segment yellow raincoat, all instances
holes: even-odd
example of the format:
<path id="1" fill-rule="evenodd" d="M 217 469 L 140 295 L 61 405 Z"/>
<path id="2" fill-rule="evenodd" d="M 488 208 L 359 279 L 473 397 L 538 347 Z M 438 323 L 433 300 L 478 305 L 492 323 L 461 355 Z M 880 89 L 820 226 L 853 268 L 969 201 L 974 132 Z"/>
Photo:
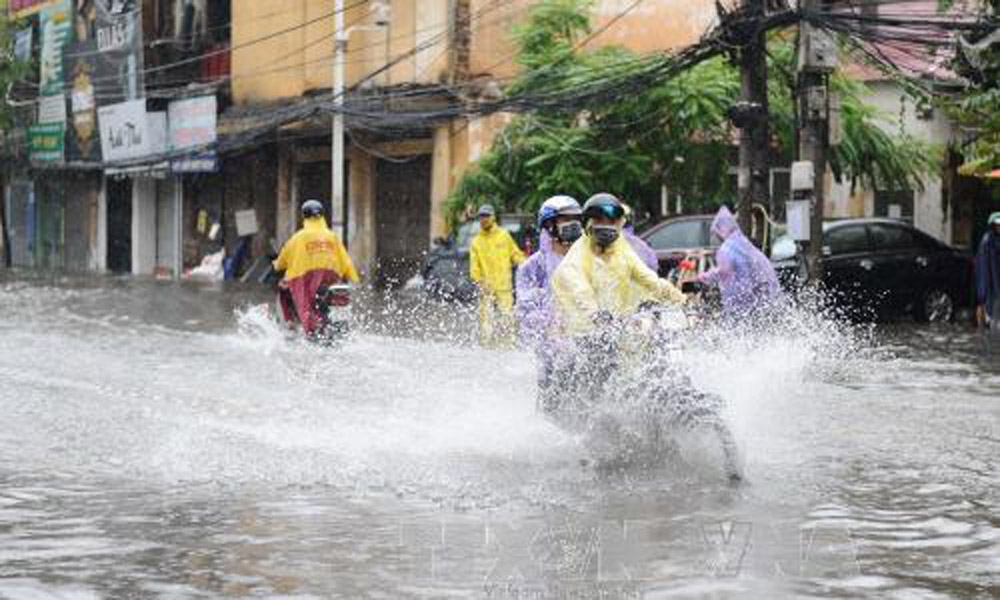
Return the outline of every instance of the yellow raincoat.
<path id="1" fill-rule="evenodd" d="M 285 271 L 285 280 L 293 280 L 312 271 L 321 270 L 334 271 L 343 279 L 358 282 L 359 276 L 345 248 L 339 239 L 328 227 L 322 215 L 305 219 L 302 228 L 287 241 L 273 265 L 276 271 Z"/>
<path id="2" fill-rule="evenodd" d="M 601 254 L 596 254 L 589 236 L 585 235 L 573 245 L 554 273 L 551 284 L 561 327 L 566 334 L 575 335 L 587 333 L 593 328 L 593 316 L 600 311 L 606 311 L 615 316 L 624 316 L 633 313 L 644 301 L 663 301 L 680 304 L 685 302 L 685 295 L 671 283 L 658 277 L 633 251 L 625 237 L 621 236 Z"/>
<path id="3" fill-rule="evenodd" d="M 487 346 L 509 346 L 514 340 L 513 297 L 513 268 L 524 262 L 525 257 L 508 231 L 495 224 L 488 230 L 480 230 L 472 242 L 470 252 L 470 277 L 480 288 L 479 310 L 481 343 Z"/>

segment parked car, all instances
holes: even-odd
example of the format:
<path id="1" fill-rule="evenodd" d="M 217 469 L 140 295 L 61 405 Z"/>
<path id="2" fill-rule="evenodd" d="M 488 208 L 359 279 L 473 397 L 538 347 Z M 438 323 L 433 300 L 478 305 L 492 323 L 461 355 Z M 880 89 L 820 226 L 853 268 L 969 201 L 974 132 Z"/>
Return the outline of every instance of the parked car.
<path id="1" fill-rule="evenodd" d="M 908 313 L 922 321 L 947 321 L 953 319 L 957 309 L 971 305 L 973 262 L 970 253 L 949 246 L 904 222 L 888 219 L 862 218 L 827 222 L 823 224 L 824 283 L 833 293 L 833 301 L 849 311 L 852 316 L 871 317 Z M 776 239 L 772 247 L 771 258 L 782 281 L 788 287 L 800 286 L 803 271 L 800 260 L 796 256 L 796 243 L 787 235 Z"/>
<path id="2" fill-rule="evenodd" d="M 457 227 L 451 236 L 435 240 L 435 246 L 426 256 L 421 272 L 423 290 L 430 295 L 439 298 L 466 302 L 475 299 L 476 288 L 469 276 L 469 257 L 472 240 L 479 231 L 478 219 L 464 223 Z M 528 254 L 537 249 L 538 237 L 534 224 L 534 219 L 529 215 L 500 215 L 498 221 L 499 225 L 510 232 L 521 249 Z"/>
<path id="3" fill-rule="evenodd" d="M 694 215 L 668 219 L 643 231 L 638 235 L 656 251 L 659 264 L 659 275 L 666 278 L 689 254 L 696 253 L 713 255 L 719 244 L 713 241 L 710 229 L 714 215 Z"/>

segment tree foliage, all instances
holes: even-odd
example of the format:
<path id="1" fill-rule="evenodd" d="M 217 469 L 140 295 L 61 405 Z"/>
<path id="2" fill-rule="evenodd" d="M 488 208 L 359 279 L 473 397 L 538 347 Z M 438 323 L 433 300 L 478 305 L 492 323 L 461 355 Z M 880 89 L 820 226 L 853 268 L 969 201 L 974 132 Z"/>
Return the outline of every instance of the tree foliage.
<path id="1" fill-rule="evenodd" d="M 23 24 L 9 18 L 6 11 L 0 11 L 0 132 L 6 132 L 13 126 L 16 107 L 9 102 L 9 92 L 14 84 L 29 75 L 31 71 L 31 62 L 17 61 L 14 55 L 14 43 L 15 33 Z"/>
<path id="2" fill-rule="evenodd" d="M 507 211 L 532 212 L 546 197 L 562 192 L 583 199 L 598 191 L 609 191 L 648 211 L 659 204 L 661 183 L 683 197 L 686 210 L 708 210 L 736 197 L 729 171 L 735 134 L 726 113 L 740 95 L 738 68 L 721 57 L 704 61 L 635 94 L 624 94 L 574 114 L 541 109 L 516 116 L 499 134 L 483 158 L 465 172 L 445 206 L 452 223 L 471 206 L 490 201 Z M 589 0 L 547 0 L 533 7 L 526 22 L 513 31 L 518 48 L 517 61 L 526 70 L 507 88 L 510 94 L 572 88 L 598 80 L 627 76 L 654 61 L 671 60 L 663 55 L 641 57 L 621 47 L 580 50 L 590 30 Z M 884 117 L 862 100 L 869 91 L 862 85 L 835 74 L 832 84 L 841 96 L 844 142 L 831 152 L 831 166 L 838 180 L 891 189 L 919 189 L 924 176 L 939 169 L 938 153 L 909 135 L 890 134 L 878 126 Z M 769 98 L 776 150 L 791 161 L 794 150 L 794 91 L 789 84 L 794 68 L 794 45 L 786 35 L 772 35 L 769 40 Z"/>

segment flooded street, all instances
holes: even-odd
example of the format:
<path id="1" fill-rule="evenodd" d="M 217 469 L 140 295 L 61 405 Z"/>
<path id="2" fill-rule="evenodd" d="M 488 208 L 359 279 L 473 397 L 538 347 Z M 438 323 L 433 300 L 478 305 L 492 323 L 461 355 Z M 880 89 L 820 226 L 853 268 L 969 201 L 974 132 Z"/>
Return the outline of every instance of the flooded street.
<path id="1" fill-rule="evenodd" d="M 748 484 L 728 487 L 711 452 L 695 440 L 667 467 L 600 472 L 586 465 L 582 444 L 535 412 L 533 357 L 527 351 L 491 352 L 472 346 L 471 311 L 382 299 L 363 312 L 361 330 L 341 347 L 324 349 L 290 338 L 266 315 L 267 291 L 132 280 L 28 280 L 6 275 L 0 281 L 0 598 L 49 598 L 272 596 L 304 598 L 694 598 L 757 597 L 990 598 L 1000 594 L 1000 344 L 991 356 L 982 337 L 964 324 L 933 328 L 898 323 L 868 333 L 818 325 L 748 343 L 698 346 L 685 355 L 696 384 L 722 395 L 745 462 Z"/>

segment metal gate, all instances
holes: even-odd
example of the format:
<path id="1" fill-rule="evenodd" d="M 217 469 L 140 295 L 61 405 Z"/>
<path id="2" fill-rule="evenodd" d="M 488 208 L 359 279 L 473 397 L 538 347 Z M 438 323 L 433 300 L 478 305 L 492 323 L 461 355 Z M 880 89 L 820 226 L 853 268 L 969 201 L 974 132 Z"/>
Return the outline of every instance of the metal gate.
<path id="1" fill-rule="evenodd" d="M 377 193 L 375 211 L 377 234 L 378 284 L 391 287 L 400 285 L 419 271 L 421 261 L 429 246 L 430 212 L 431 164 L 430 155 L 421 155 L 405 162 L 378 161 L 376 185 Z"/>

